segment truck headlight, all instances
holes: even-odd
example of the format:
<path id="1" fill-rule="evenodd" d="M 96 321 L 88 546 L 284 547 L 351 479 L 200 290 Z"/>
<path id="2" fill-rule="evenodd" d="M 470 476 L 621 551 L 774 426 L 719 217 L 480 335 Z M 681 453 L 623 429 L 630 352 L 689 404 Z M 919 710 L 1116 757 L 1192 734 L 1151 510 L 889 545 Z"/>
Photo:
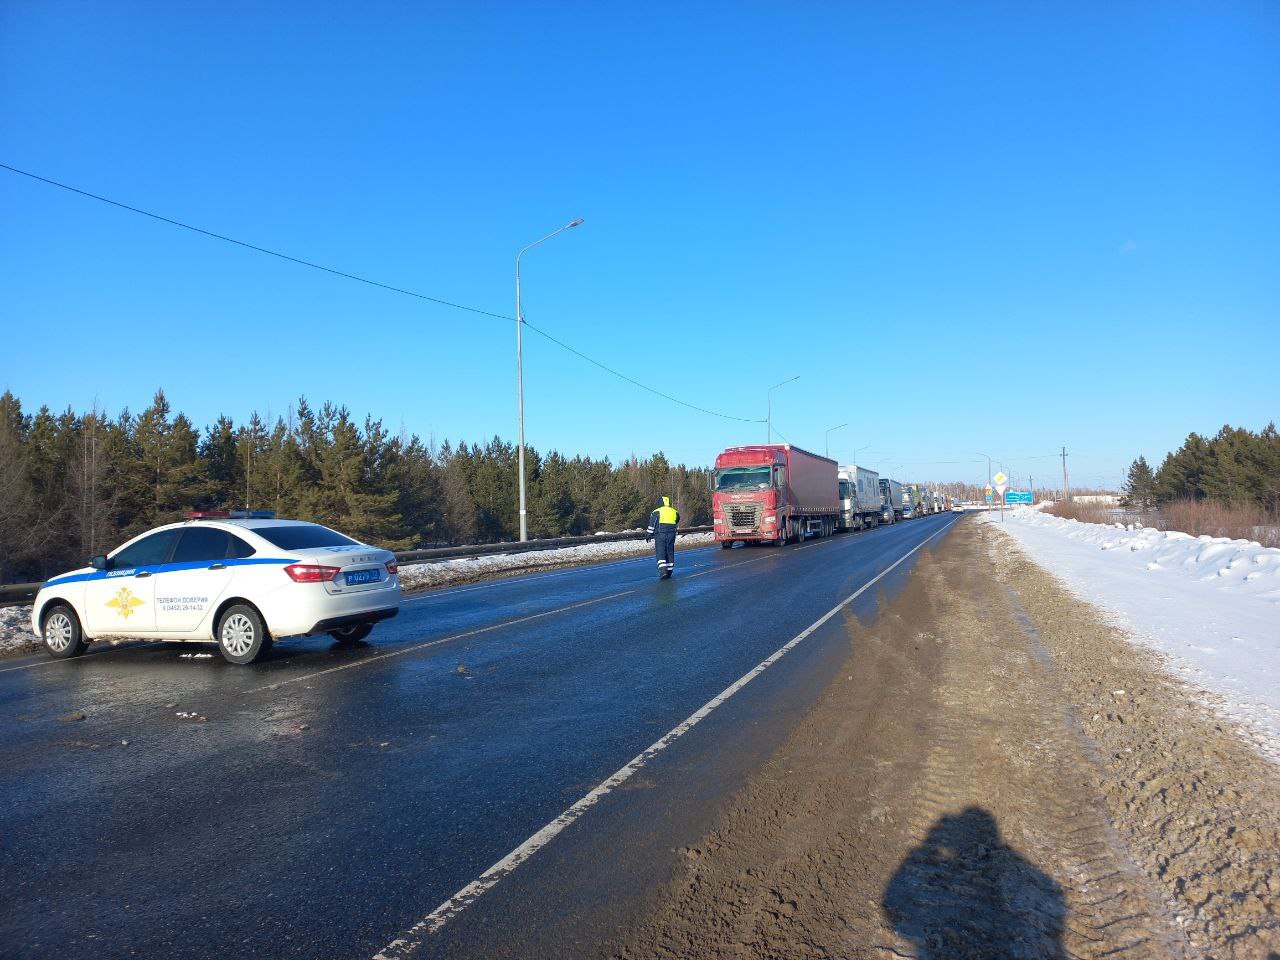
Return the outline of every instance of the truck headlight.
<path id="1" fill-rule="evenodd" d="M 776 516 L 767 516 L 763 518 L 765 524 L 771 525 L 776 523 Z"/>

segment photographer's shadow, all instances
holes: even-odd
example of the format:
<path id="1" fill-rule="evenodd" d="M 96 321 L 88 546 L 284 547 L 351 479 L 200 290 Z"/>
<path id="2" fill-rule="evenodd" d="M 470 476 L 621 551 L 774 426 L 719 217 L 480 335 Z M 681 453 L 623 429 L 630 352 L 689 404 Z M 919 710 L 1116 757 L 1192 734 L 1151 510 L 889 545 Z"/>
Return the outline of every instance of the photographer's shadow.
<path id="1" fill-rule="evenodd" d="M 911 851 L 898 868 L 886 889 L 881 904 L 895 932 L 915 944 L 917 960 L 955 960 L 980 957 L 995 960 L 1063 960 L 1067 955 L 1061 943 L 1066 907 L 1060 886 L 1002 842 L 994 816 L 980 807 L 971 807 L 958 814 L 944 815 L 934 824 L 923 843 Z"/>

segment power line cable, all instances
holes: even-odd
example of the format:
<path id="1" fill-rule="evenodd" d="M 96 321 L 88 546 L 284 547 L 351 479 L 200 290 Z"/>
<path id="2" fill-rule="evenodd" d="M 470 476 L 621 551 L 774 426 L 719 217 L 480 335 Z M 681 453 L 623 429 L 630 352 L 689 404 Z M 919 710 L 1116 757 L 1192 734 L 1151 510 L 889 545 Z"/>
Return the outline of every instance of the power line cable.
<path id="1" fill-rule="evenodd" d="M 0 162 L 0 168 L 58 188 L 218 240 L 337 276 L 440 305 L 497 319 L 511 321 L 513 317 L 437 298 L 363 277 L 243 241 L 136 207 L 48 178 Z M 524 326 L 578 357 L 633 385 L 674 403 L 699 412 L 724 419 L 748 423 L 765 422 L 760 419 L 743 418 L 712 411 L 681 400 L 629 377 L 572 347 L 548 333 L 526 322 Z"/>
<path id="2" fill-rule="evenodd" d="M 747 423 L 766 422 L 762 419 L 742 418 L 706 409 L 684 401 L 635 380 L 584 354 L 548 333 L 529 323 L 526 318 L 524 322 L 525 327 L 582 359 L 633 385 L 672 402 L 696 411 L 723 419 Z"/>
<path id="3" fill-rule="evenodd" d="M 184 229 L 297 264 L 404 295 L 465 311 L 504 320 L 513 318 L 481 309 L 429 296 L 339 270 L 223 235 L 142 209 L 1 163 L 1 168 L 74 193 Z"/>

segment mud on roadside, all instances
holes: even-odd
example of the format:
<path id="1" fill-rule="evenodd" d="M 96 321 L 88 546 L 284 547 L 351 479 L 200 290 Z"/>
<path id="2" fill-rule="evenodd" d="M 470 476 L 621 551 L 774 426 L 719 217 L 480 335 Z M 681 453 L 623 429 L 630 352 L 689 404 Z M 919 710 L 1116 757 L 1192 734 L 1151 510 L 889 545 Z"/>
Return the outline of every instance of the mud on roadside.
<path id="1" fill-rule="evenodd" d="M 1280 955 L 1280 773 L 1195 704 L 1152 655 L 1137 647 L 987 526 L 965 521 L 920 557 L 902 593 L 868 625 L 846 619 L 852 649 L 844 669 L 780 750 L 727 807 L 718 826 L 697 846 L 684 851 L 681 869 L 624 939 L 601 949 L 620 960 L 651 958 L 999 957 L 1268 958 Z M 989 556 L 997 544 L 1006 561 L 993 567 Z"/>

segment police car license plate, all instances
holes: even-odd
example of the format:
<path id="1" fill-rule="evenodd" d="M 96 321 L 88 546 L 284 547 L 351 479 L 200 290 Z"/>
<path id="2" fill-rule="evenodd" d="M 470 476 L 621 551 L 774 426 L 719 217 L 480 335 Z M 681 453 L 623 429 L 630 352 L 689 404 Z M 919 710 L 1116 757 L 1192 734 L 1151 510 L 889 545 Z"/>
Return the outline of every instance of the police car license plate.
<path id="1" fill-rule="evenodd" d="M 345 583 L 350 586 L 374 582 L 378 582 L 381 578 L 380 573 L 377 569 L 372 569 L 350 572 L 345 574 Z"/>

